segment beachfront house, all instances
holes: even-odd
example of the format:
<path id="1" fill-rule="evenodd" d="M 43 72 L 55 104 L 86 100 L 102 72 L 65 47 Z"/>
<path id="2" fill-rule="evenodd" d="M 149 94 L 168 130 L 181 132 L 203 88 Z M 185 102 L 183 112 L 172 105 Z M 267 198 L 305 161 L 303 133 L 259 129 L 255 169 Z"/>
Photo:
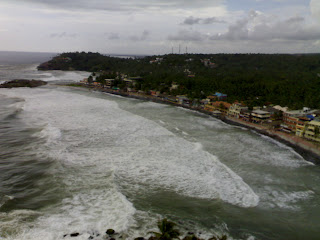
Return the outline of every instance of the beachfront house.
<path id="1" fill-rule="evenodd" d="M 221 100 L 219 101 L 223 100 L 222 101 L 227 99 L 227 95 L 219 92 L 216 92 L 216 93 L 212 95 L 207 97 L 208 98 L 212 101 Z"/>
<path id="2" fill-rule="evenodd" d="M 298 117 L 298 121 L 296 125 L 296 135 L 300 137 L 303 137 L 304 136 L 306 131 L 309 124 L 314 118 L 313 116 L 301 116 L 303 117 Z"/>
<path id="3" fill-rule="evenodd" d="M 247 122 L 251 122 L 252 117 L 251 114 L 251 110 L 247 109 L 241 109 L 241 111 L 239 117 L 240 119 Z"/>
<path id="4" fill-rule="evenodd" d="M 268 120 L 270 119 L 270 113 L 268 111 L 258 110 L 253 110 L 251 113 L 252 117 L 252 121 L 256 123 L 264 123 Z"/>
<path id="5" fill-rule="evenodd" d="M 298 127 L 296 127 L 299 121 L 299 117 L 307 116 L 308 115 L 310 116 L 316 112 L 318 111 L 316 110 L 311 110 L 306 108 L 302 110 L 298 110 L 288 111 L 283 113 L 283 122 L 282 127 L 283 131 L 295 133 L 297 128 Z"/>
<path id="6" fill-rule="evenodd" d="M 315 120 L 309 122 L 305 130 L 304 137 L 308 139 L 308 140 L 312 140 L 315 141 L 320 142 L 320 121 L 319 119 L 315 119 Z"/>
<path id="7" fill-rule="evenodd" d="M 243 105 L 244 104 L 239 103 L 235 102 L 237 103 L 233 103 L 230 107 L 227 114 L 229 117 L 238 118 L 238 119 L 240 118 L 241 110 L 246 110 L 249 108 Z"/>
<path id="8" fill-rule="evenodd" d="M 106 88 L 111 89 L 113 87 L 115 79 L 105 79 L 105 84 Z"/>
<path id="9" fill-rule="evenodd" d="M 178 100 L 176 96 L 168 96 L 164 99 L 167 100 L 169 102 L 174 103 L 178 103 Z"/>
<path id="10" fill-rule="evenodd" d="M 227 113 L 231 105 L 230 103 L 222 101 L 217 101 L 215 102 L 211 102 L 206 105 L 204 109 L 211 112 L 218 111 L 220 111 L 222 115 L 227 115 Z"/>
<path id="11" fill-rule="evenodd" d="M 182 105 L 186 105 L 189 106 L 190 104 L 190 100 L 187 96 L 183 95 L 178 95 L 177 97 L 176 95 L 178 103 Z"/>

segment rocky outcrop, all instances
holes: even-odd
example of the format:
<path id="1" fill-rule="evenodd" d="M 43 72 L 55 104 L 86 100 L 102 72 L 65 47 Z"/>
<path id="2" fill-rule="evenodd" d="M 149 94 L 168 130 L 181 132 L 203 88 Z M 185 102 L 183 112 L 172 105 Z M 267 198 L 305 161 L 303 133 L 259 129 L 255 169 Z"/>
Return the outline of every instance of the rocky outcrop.
<path id="1" fill-rule="evenodd" d="M 16 79 L 14 80 L 8 81 L 2 84 L 0 84 L 0 88 L 11 88 L 24 87 L 28 87 L 32 88 L 42 86 L 47 84 L 47 82 L 40 80 L 32 80 L 20 79 Z"/>

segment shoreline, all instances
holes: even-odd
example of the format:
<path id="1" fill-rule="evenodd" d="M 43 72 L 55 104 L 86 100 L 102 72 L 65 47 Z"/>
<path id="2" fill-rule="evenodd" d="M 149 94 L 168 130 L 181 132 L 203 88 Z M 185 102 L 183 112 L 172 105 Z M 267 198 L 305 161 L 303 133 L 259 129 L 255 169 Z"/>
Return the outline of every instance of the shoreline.
<path id="1" fill-rule="evenodd" d="M 246 128 L 254 131 L 255 132 L 269 137 L 292 148 L 299 154 L 307 161 L 312 163 L 316 165 L 320 165 L 320 148 L 318 148 L 311 142 L 299 137 L 287 134 L 283 132 L 268 129 L 264 126 L 251 123 L 247 122 L 237 119 L 225 116 L 221 117 L 215 116 L 210 112 L 199 108 L 187 106 L 181 104 L 175 103 L 156 97 L 130 93 L 124 92 L 115 91 L 108 89 L 84 85 L 82 84 L 77 84 L 78 86 L 97 91 L 119 96 L 154 102 L 162 104 L 170 105 L 187 109 L 199 112 L 215 118 L 220 120 L 227 124 Z"/>

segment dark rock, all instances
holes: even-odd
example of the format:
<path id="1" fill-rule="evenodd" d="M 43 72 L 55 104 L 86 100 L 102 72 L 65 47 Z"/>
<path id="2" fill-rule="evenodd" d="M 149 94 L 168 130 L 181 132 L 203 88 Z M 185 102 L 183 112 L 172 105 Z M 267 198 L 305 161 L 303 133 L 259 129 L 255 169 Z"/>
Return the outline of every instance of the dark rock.
<path id="1" fill-rule="evenodd" d="M 76 237 L 80 235 L 79 233 L 73 233 L 69 235 L 72 237 Z"/>
<path id="2" fill-rule="evenodd" d="M 17 80 L 8 81 L 2 84 L 0 84 L 0 88 L 9 88 L 26 87 L 30 87 L 30 88 L 42 86 L 47 84 L 47 82 L 39 80 L 33 80 L 19 79 L 15 79 Z"/>
<path id="3" fill-rule="evenodd" d="M 138 237 L 133 240 L 144 240 L 146 239 L 142 237 Z"/>
<path id="4" fill-rule="evenodd" d="M 110 240 L 115 240 L 115 238 L 110 238 Z"/>
<path id="5" fill-rule="evenodd" d="M 95 237 L 91 236 L 87 239 L 89 240 L 94 239 L 94 238 Z"/>
<path id="6" fill-rule="evenodd" d="M 107 235 L 112 235 L 116 232 L 112 229 L 108 229 L 106 232 Z"/>
<path id="7" fill-rule="evenodd" d="M 64 238 L 69 235 L 67 234 L 66 234 L 62 236 L 64 237 L 62 238 Z"/>

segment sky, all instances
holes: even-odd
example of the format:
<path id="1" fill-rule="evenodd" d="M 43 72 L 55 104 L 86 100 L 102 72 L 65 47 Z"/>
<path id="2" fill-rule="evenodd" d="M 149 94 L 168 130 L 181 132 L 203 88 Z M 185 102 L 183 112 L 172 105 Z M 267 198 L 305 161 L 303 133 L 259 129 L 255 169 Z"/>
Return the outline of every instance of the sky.
<path id="1" fill-rule="evenodd" d="M 320 53 L 320 0 L 0 0 L 0 51 L 55 52 L 86 51 L 98 52 L 106 54 L 134 54 L 149 55 L 177 53 L 185 53 Z"/>

